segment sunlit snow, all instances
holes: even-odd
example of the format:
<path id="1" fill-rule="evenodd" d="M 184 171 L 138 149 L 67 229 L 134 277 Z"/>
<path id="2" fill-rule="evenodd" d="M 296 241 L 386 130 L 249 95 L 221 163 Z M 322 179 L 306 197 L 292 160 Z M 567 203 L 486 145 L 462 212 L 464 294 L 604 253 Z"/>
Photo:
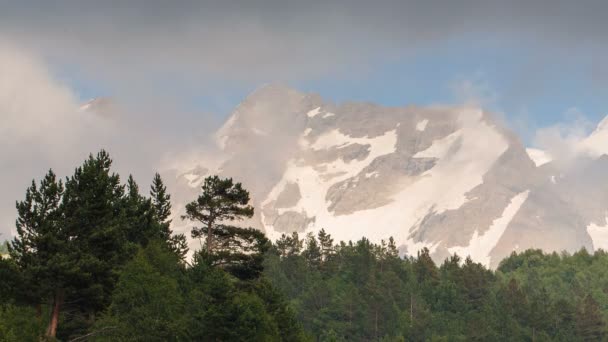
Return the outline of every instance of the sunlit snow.
<path id="1" fill-rule="evenodd" d="M 312 118 L 318 115 L 319 113 L 320 115 L 320 107 L 318 107 L 308 112 L 307 115 L 310 118 Z"/>
<path id="2" fill-rule="evenodd" d="M 416 128 L 417 131 L 423 131 L 425 130 L 428 123 L 428 119 L 425 119 L 417 123 Z"/>
<path id="3" fill-rule="evenodd" d="M 462 109 L 459 114 L 459 128 L 455 133 L 434 141 L 430 147 L 416 154 L 414 158 L 437 158 L 436 163 L 434 167 L 416 178 L 410 180 L 408 184 L 399 188 L 387 205 L 367 210 L 361 210 L 345 215 L 336 215 L 328 210 L 328 204 L 326 200 L 327 191 L 333 184 L 356 176 L 378 157 L 395 152 L 395 146 L 397 139 L 396 131 L 390 131 L 381 136 L 373 138 L 354 138 L 344 134 L 337 130 L 330 131 L 304 147 L 316 150 L 335 148 L 343 148 L 352 144 L 370 144 L 370 154 L 363 160 L 353 160 L 347 163 L 341 159 L 322 165 L 301 165 L 292 159 L 281 181 L 276 185 L 262 204 L 262 207 L 274 201 L 288 183 L 297 183 L 302 193 L 302 198 L 293 208 L 281 208 L 279 212 L 292 211 L 304 213 L 315 221 L 306 230 L 315 232 L 322 228 L 331 229 L 336 240 L 356 240 L 364 236 L 373 241 L 378 241 L 392 235 L 400 245 L 405 245 L 411 255 L 422 247 L 437 248 L 438 242 L 413 241 L 411 235 L 417 224 L 432 208 L 438 213 L 451 209 L 457 209 L 468 200 L 466 194 L 472 189 L 483 182 L 483 177 L 495 162 L 508 148 L 508 144 L 504 137 L 491 125 L 482 119 L 482 112 L 476 109 Z M 262 221 L 271 239 L 275 239 L 281 235 L 273 229 L 271 222 L 266 222 L 262 213 Z M 327 177 L 328 173 L 336 174 L 333 178 Z M 480 139 L 487 143 L 479 144 Z"/>
<path id="4" fill-rule="evenodd" d="M 551 156 L 548 152 L 538 149 L 532 148 L 526 148 L 526 151 L 531 160 L 534 162 L 537 167 L 539 167 L 547 163 L 552 161 L 552 157 Z"/>
<path id="5" fill-rule="evenodd" d="M 447 249 L 452 254 L 457 254 L 461 256 L 470 256 L 472 259 L 489 267 L 490 265 L 490 253 L 496 245 L 505 231 L 508 225 L 528 197 L 529 189 L 516 195 L 512 198 L 510 202 L 504 210 L 501 216 L 493 221 L 492 225 L 481 236 L 476 229 L 471 239 L 468 246 L 464 247 L 457 246 Z"/>

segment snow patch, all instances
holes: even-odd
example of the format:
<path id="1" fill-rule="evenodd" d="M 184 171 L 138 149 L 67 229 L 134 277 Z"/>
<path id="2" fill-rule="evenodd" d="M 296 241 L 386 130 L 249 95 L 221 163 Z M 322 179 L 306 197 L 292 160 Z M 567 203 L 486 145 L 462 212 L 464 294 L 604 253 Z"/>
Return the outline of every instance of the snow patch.
<path id="1" fill-rule="evenodd" d="M 316 222 L 331 222 L 336 218 L 329 212 L 326 197 L 329 188 L 333 185 L 358 175 L 361 171 L 378 157 L 396 152 L 397 135 L 395 130 L 388 131 L 384 135 L 372 138 L 365 137 L 355 138 L 343 134 L 336 129 L 318 138 L 310 148 L 317 150 L 333 147 L 343 147 L 353 144 L 369 145 L 370 152 L 365 159 L 346 162 L 341 159 L 318 165 L 327 171 L 320 171 L 312 166 L 303 166 L 295 160 L 291 160 L 282 179 L 270 192 L 265 201 L 261 204 L 262 208 L 274 201 L 289 183 L 296 183 L 302 191 L 302 195 L 298 203 L 290 208 L 279 208 L 279 214 L 289 211 L 294 211 L 306 214 L 309 217 L 316 217 Z M 262 210 L 262 222 L 267 229 L 267 233 L 272 240 L 279 238 L 281 234 L 275 231 L 271 223 L 266 221 Z M 331 226 L 339 227 L 343 225 L 332 224 Z M 338 175 L 334 177 L 326 177 L 332 174 Z"/>
<path id="2" fill-rule="evenodd" d="M 438 159 L 434 167 L 415 179 L 407 186 L 400 188 L 385 206 L 367 210 L 360 210 L 347 215 L 336 215 L 328 210 L 328 204 L 326 200 L 327 191 L 333 184 L 359 175 L 361 171 L 372 163 L 375 158 L 394 152 L 397 139 L 396 130 L 387 132 L 382 136 L 371 138 L 354 138 L 335 130 L 327 133 L 317 139 L 311 147 L 316 150 L 337 147 L 344 147 L 354 143 L 370 145 L 370 154 L 362 161 L 353 160 L 347 163 L 340 159 L 330 163 L 314 165 L 303 165 L 296 160 L 290 161 L 282 179 L 271 191 L 262 204 L 262 208 L 270 204 L 281 192 L 287 183 L 297 183 L 302 192 L 302 198 L 291 210 L 305 214 L 309 218 L 315 218 L 306 231 L 315 233 L 323 227 L 332 230 L 332 235 L 337 240 L 356 240 L 364 236 L 376 243 L 390 235 L 411 254 L 424 247 L 438 247 L 438 241 L 414 241 L 412 237 L 420 219 L 433 210 L 438 213 L 451 209 L 456 209 L 467 201 L 466 193 L 483 182 L 483 177 L 497 160 L 508 148 L 508 142 L 494 127 L 482 118 L 482 112 L 477 109 L 461 109 L 459 113 L 458 130 L 447 137 L 434 141 L 429 148 L 422 152 L 416 157 L 430 157 Z M 281 235 L 264 216 L 261 209 L 262 220 L 270 239 L 276 239 Z M 458 138 L 460 147 L 446 156 L 446 154 Z M 333 179 L 327 174 L 338 174 Z"/>
<path id="3" fill-rule="evenodd" d="M 227 143 L 229 130 L 233 127 L 236 122 L 238 118 L 238 112 L 235 112 L 217 132 L 216 137 L 216 141 L 218 145 L 221 149 L 225 149 L 226 143 Z"/>
<path id="4" fill-rule="evenodd" d="M 493 164 L 508 149 L 508 144 L 500 133 L 481 119 L 481 115 L 470 111 L 464 111 L 461 115 L 461 129 L 441 139 L 435 140 L 429 148 L 414 155 L 418 158 L 434 158 L 438 159 L 434 167 L 422 174 L 420 180 L 404 190 L 395 200 L 415 203 L 416 199 L 421 203 L 423 212 L 416 212 L 414 217 L 423 217 L 431 207 L 438 213 L 448 210 L 456 209 L 467 202 L 466 193 L 483 182 L 483 177 Z M 457 151 L 452 150 L 456 141 L 460 142 Z M 484 141 L 485 145 L 478 142 Z"/>
<path id="5" fill-rule="evenodd" d="M 336 115 L 333 113 L 329 112 L 325 114 L 322 118 L 328 118 Z"/>
<path id="6" fill-rule="evenodd" d="M 267 136 L 268 134 L 268 133 L 258 128 L 254 127 L 251 129 L 254 134 L 261 136 Z"/>
<path id="7" fill-rule="evenodd" d="M 608 154 L 608 116 L 606 116 L 598 125 L 596 129 L 586 138 L 581 141 L 578 146 L 579 150 L 588 154 L 594 157 L 598 157 L 605 154 Z"/>
<path id="8" fill-rule="evenodd" d="M 423 131 L 425 130 L 429 120 L 428 119 L 424 119 L 416 124 L 416 130 L 419 131 Z"/>
<path id="9" fill-rule="evenodd" d="M 396 146 L 395 146 L 397 139 L 396 129 L 385 133 L 384 135 L 373 138 L 366 137 L 354 138 L 344 134 L 338 129 L 335 129 L 319 137 L 310 147 L 315 150 L 320 150 L 334 148 L 343 148 L 352 144 L 371 145 L 372 150 L 377 149 L 381 150 L 385 154 L 396 152 Z"/>
<path id="10" fill-rule="evenodd" d="M 450 255 L 455 253 L 461 256 L 469 256 L 474 260 L 483 264 L 487 267 L 490 267 L 491 258 L 490 253 L 502 236 L 507 227 L 528 197 L 529 189 L 514 196 L 499 218 L 495 219 L 487 231 L 480 235 L 476 229 L 467 247 L 463 247 L 459 246 L 448 248 Z"/>
<path id="11" fill-rule="evenodd" d="M 377 178 L 379 176 L 379 172 L 377 171 L 372 171 L 374 172 L 367 173 L 364 175 L 366 179 L 367 178 L 372 178 L 370 177 Z"/>
<path id="12" fill-rule="evenodd" d="M 539 167 L 547 163 L 552 161 L 552 156 L 547 152 L 539 149 L 533 148 L 526 148 L 526 151 L 531 160 L 535 163 L 536 167 Z"/>
<path id="13" fill-rule="evenodd" d="M 310 118 L 312 118 L 318 115 L 319 113 L 320 115 L 320 108 L 322 107 L 318 107 L 308 112 L 307 115 Z"/>
<path id="14" fill-rule="evenodd" d="M 412 158 L 441 158 L 445 157 L 454 143 L 463 133 L 459 130 L 443 138 L 433 141 L 432 145 L 426 149 L 422 151 L 417 152 Z"/>

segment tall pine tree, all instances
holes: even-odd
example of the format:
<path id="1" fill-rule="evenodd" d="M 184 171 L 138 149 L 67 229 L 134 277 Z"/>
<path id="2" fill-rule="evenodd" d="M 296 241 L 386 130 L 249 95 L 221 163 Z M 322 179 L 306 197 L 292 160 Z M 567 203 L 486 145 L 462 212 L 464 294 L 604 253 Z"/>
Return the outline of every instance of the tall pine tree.
<path id="1" fill-rule="evenodd" d="M 26 190 L 25 199 L 16 204 L 18 216 L 16 223 L 17 235 L 12 242 L 9 248 L 11 257 L 19 269 L 24 281 L 26 295 L 31 303 L 37 306 L 42 305 L 48 298 L 52 306 L 52 311 L 46 334 L 50 337 L 54 338 L 56 334 L 60 311 L 63 304 L 66 290 L 78 270 L 72 255 L 64 224 L 63 212 L 60 204 L 64 194 L 64 188 L 62 182 L 58 181 L 54 173 L 51 169 L 37 187 L 34 180 L 30 187 Z"/>
<path id="2" fill-rule="evenodd" d="M 200 238 L 206 235 L 206 249 L 208 254 L 213 254 L 214 246 L 213 235 L 213 230 L 220 224 L 252 217 L 254 211 L 253 207 L 248 204 L 250 199 L 248 190 L 243 189 L 241 183 L 233 183 L 232 178 L 221 179 L 217 176 L 210 176 L 205 179 L 202 188 L 202 192 L 196 200 L 186 205 L 186 214 L 183 218 L 202 223 L 204 227 L 194 227 L 192 230 L 192 238 Z"/>

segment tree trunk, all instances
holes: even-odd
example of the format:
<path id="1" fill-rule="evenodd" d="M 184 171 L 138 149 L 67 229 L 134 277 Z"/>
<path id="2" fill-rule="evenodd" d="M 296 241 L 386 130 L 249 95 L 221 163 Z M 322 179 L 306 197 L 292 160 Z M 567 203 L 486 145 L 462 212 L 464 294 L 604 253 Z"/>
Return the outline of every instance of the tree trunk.
<path id="1" fill-rule="evenodd" d="M 375 334 L 375 339 L 378 340 L 378 310 L 376 306 L 375 311 L 374 328 L 375 331 L 374 336 Z"/>
<path id="2" fill-rule="evenodd" d="M 414 295 L 410 294 L 410 328 L 412 327 L 413 323 L 413 296 Z"/>
<path id="3" fill-rule="evenodd" d="M 37 304 L 36 307 L 36 317 L 37 321 L 40 321 L 42 316 L 42 306 L 41 304 Z"/>
<path id="4" fill-rule="evenodd" d="M 207 251 L 210 256 L 212 253 L 212 224 L 210 223 L 208 223 L 207 228 L 207 242 L 206 240 L 207 247 Z"/>
<path id="5" fill-rule="evenodd" d="M 57 329 L 60 311 L 62 305 L 64 300 L 64 293 L 63 289 L 60 289 L 55 292 L 52 310 L 50 322 L 47 328 L 46 336 L 50 337 L 55 338 Z"/>

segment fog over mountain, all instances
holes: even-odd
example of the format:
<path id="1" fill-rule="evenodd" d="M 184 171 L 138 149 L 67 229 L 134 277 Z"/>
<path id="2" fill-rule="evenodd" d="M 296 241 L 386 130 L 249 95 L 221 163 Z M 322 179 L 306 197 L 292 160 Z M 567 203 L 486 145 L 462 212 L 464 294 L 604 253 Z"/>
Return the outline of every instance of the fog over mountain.
<path id="1" fill-rule="evenodd" d="M 438 261 L 453 253 L 472 256 L 476 260 L 492 266 L 512 251 L 533 248 L 574 251 L 582 247 L 590 249 L 608 248 L 608 189 L 603 180 L 608 166 L 608 121 L 603 120 L 589 136 L 568 127 L 573 133 L 563 134 L 561 129 L 550 128 L 538 133 L 537 143 L 541 148 L 529 148 L 494 114 L 477 105 L 396 108 L 358 102 L 332 103 L 319 96 L 276 84 L 260 87 L 246 98 L 221 125 L 202 115 L 179 116 L 183 120 L 173 124 L 172 116 L 162 115 L 166 108 L 124 106 L 120 99 L 100 97 L 83 103 L 66 87 L 51 76 L 41 61 L 6 45 L 0 45 L 0 68 L 4 82 L 0 82 L 0 106 L 5 124 L 1 127 L 0 168 L 7 178 L 0 198 L 1 232 L 6 237 L 10 236 L 15 216 L 14 201 L 21 198 L 29 180 L 40 177 L 49 166 L 65 177 L 90 153 L 102 148 L 108 149 L 116 161 L 116 170 L 124 176 L 133 172 L 144 190 L 154 171 L 160 170 L 170 187 L 174 200 L 175 230 L 189 233 L 189 225 L 181 220 L 184 204 L 195 197 L 204 177 L 211 174 L 234 177 L 251 191 L 256 210 L 255 219 L 244 223 L 262 229 L 272 238 L 295 231 L 304 234 L 326 228 L 337 240 L 355 240 L 364 236 L 376 241 L 394 236 L 403 253 L 413 253 L 427 246 Z"/>
<path id="2" fill-rule="evenodd" d="M 510 251 L 534 247 L 557 250 L 608 248 L 607 198 L 604 178 L 608 146 L 608 120 L 592 127 L 585 118 L 562 123 L 559 115 L 567 108 L 590 115 L 595 122 L 605 107 L 607 77 L 606 1 L 569 2 L 549 1 L 504 3 L 470 0 L 455 3 L 398 1 L 363 2 L 323 1 L 309 3 L 268 1 L 248 4 L 185 1 L 176 6 L 159 1 L 135 1 L 124 4 L 62 0 L 51 4 L 39 1 L 5 2 L 0 11 L 0 120 L 0 241 L 14 233 L 15 204 L 33 178 L 39 179 L 49 167 L 65 177 L 91 153 L 106 148 L 115 160 L 115 170 L 125 178 L 131 172 L 144 190 L 156 170 L 162 171 L 173 195 L 176 230 L 188 232 L 188 224 L 179 219 L 185 203 L 193 199 L 206 174 L 234 177 L 252 192 L 257 214 L 250 223 L 274 238 L 294 230 L 304 234 L 325 228 L 341 241 L 365 236 L 375 241 L 394 236 L 405 254 L 428 246 L 438 261 L 455 252 L 493 266 Z M 226 110 L 257 85 L 276 79 L 292 86 L 260 86 L 227 116 Z M 383 105 L 412 103 L 402 109 Z M 326 98 L 305 92 L 299 88 L 317 91 Z"/>
<path id="3" fill-rule="evenodd" d="M 526 149 L 518 137 L 496 120 L 493 114 L 474 106 L 450 107 L 446 106 L 391 108 L 368 103 L 333 104 L 314 94 L 308 94 L 280 85 L 262 86 L 245 99 L 216 133 L 217 151 L 197 160 L 173 160 L 167 175 L 176 182 L 173 186 L 177 212 L 195 195 L 205 176 L 211 174 L 234 177 L 250 189 L 257 212 L 253 220 L 245 223 L 263 230 L 273 239 L 295 231 L 304 234 L 326 228 L 337 240 L 355 240 L 365 236 L 376 242 L 393 236 L 404 253 L 416 253 L 421 247 L 428 247 L 438 261 L 456 252 L 493 267 L 512 251 L 539 248 L 549 251 L 608 248 L 608 187 L 602 179 L 608 170 L 608 126 L 603 121 L 590 136 L 575 144 L 576 154 L 566 166 L 541 149 Z M 177 229 L 187 230 L 187 224 L 176 220 Z"/>

